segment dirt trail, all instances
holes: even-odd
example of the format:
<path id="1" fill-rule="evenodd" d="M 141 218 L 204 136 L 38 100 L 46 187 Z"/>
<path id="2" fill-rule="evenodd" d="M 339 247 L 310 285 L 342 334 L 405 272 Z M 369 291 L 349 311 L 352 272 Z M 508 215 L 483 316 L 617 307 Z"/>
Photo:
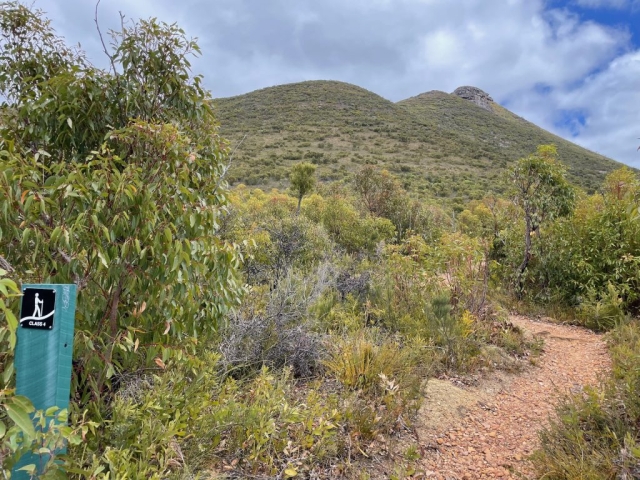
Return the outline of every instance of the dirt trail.
<path id="1" fill-rule="evenodd" d="M 504 479 L 531 478 L 531 467 L 526 458 L 535 450 L 538 438 L 537 433 L 552 413 L 559 397 L 571 391 L 579 391 L 587 384 L 596 384 L 598 374 L 611 366 L 602 336 L 577 327 L 554 324 L 513 315 L 510 320 L 531 334 L 544 336 L 544 352 L 534 365 L 517 375 L 501 374 L 477 387 L 465 387 L 457 386 L 448 381 L 430 380 L 427 387 L 427 399 L 421 413 L 418 430 L 420 442 L 425 448 L 423 466 L 427 478 L 447 480 Z"/>

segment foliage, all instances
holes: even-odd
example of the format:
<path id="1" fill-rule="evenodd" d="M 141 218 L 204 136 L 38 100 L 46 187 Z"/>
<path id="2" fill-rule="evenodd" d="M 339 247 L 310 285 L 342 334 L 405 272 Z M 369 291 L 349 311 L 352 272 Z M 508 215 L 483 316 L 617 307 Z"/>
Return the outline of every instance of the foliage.
<path id="1" fill-rule="evenodd" d="M 329 373 L 337 379 L 343 387 L 354 392 L 346 401 L 345 416 L 353 436 L 364 441 L 370 441 L 380 434 L 388 434 L 396 430 L 405 423 L 409 422 L 420 406 L 424 381 L 431 367 L 418 346 L 410 344 L 402 345 L 387 336 L 361 330 L 353 332 L 334 342 L 324 363 Z"/>
<path id="2" fill-rule="evenodd" d="M 450 293 L 450 304 L 460 312 L 467 311 L 476 316 L 482 315 L 487 302 L 489 268 L 488 251 L 487 243 L 480 239 L 475 239 L 460 233 L 444 234 L 433 250 L 430 262 L 442 276 L 443 283 Z"/>
<path id="3" fill-rule="evenodd" d="M 385 170 L 380 170 L 372 166 L 365 166 L 354 175 L 354 190 L 359 194 L 366 209 L 373 214 L 379 216 L 385 216 L 390 214 L 397 206 L 401 189 L 398 180 Z"/>
<path id="4" fill-rule="evenodd" d="M 515 202 L 522 208 L 525 223 L 523 260 L 516 272 L 517 289 L 522 291 L 524 281 L 523 276 L 532 256 L 532 235 L 539 230 L 546 221 L 550 221 L 557 217 L 568 215 L 572 210 L 575 195 L 572 186 L 565 180 L 565 168 L 557 162 L 557 148 L 552 145 L 542 145 L 538 147 L 537 152 L 519 160 L 509 172 Z"/>
<path id="5" fill-rule="evenodd" d="M 480 199 L 490 191 L 505 193 L 499 177 L 513 162 L 535 150 L 538 145 L 555 143 L 564 162 L 568 167 L 570 180 L 591 192 L 597 189 L 606 174 L 621 165 L 606 158 L 552 135 L 495 104 L 492 113 L 458 97 L 442 92 L 429 92 L 394 104 L 357 86 L 334 81 L 311 81 L 267 88 L 236 97 L 216 99 L 215 103 L 223 134 L 237 145 L 245 138 L 234 156 L 234 164 L 229 173 L 230 182 L 255 186 L 286 188 L 290 168 L 301 160 L 316 164 L 318 182 L 347 181 L 365 165 L 374 165 L 397 176 L 402 186 L 410 192 L 463 210 L 467 200 Z"/>
<path id="6" fill-rule="evenodd" d="M 577 307 L 577 315 L 581 322 L 587 327 L 597 331 L 607 331 L 612 329 L 626 319 L 626 314 L 622 299 L 613 285 L 609 282 L 606 292 L 597 294 L 593 291 L 589 292 L 586 299 Z"/>
<path id="7" fill-rule="evenodd" d="M 312 304 L 328 289 L 335 283 L 334 273 L 329 265 L 324 264 L 307 277 L 290 272 L 275 288 L 267 292 L 255 289 L 250 294 L 245 308 L 239 310 L 223 333 L 220 348 L 223 364 L 227 372 L 236 377 L 257 372 L 263 368 L 278 369 L 288 366 L 296 377 L 308 378 L 318 372 L 324 352 L 321 336 L 313 331 L 313 326 L 307 318 L 307 314 Z M 264 302 L 264 308 L 258 308 Z"/>
<path id="8" fill-rule="evenodd" d="M 482 362 L 483 349 L 488 343 L 502 347 L 506 344 L 501 336 L 493 333 L 503 331 L 503 320 L 499 319 L 487 298 L 488 278 L 486 248 L 479 239 L 472 239 L 462 234 L 442 235 L 440 242 L 430 246 L 419 236 L 411 236 L 398 246 L 390 246 L 387 250 L 387 256 L 374 277 L 366 312 L 369 320 L 403 336 L 423 343 L 431 353 L 430 357 L 440 370 L 466 371 L 478 367 Z M 513 343 L 520 347 L 509 353 L 520 353 L 529 348 L 522 335 L 513 335 Z"/>
<path id="9" fill-rule="evenodd" d="M 291 189 L 298 201 L 298 207 L 297 212 L 299 213 L 302 200 L 303 197 L 307 195 L 313 190 L 315 183 L 315 173 L 316 169 L 315 165 L 305 162 L 296 164 L 292 167 L 290 175 Z"/>
<path id="10" fill-rule="evenodd" d="M 640 360 L 640 327 L 637 321 L 620 323 L 609 338 L 610 348 L 613 364 L 613 378 L 607 380 L 601 388 L 587 390 L 584 395 L 575 395 L 566 399 L 559 409 L 559 418 L 541 432 L 541 447 L 534 457 L 534 463 L 541 477 L 556 480 L 566 480 L 578 478 L 599 479 L 619 478 L 624 479 L 637 478 L 640 473 L 640 446 L 638 442 L 640 419 L 640 371 L 638 367 Z"/>
<path id="11" fill-rule="evenodd" d="M 363 456 L 372 455 L 382 435 L 409 433 L 428 375 L 444 370 L 464 373 L 487 361 L 490 350 L 504 356 L 522 356 L 531 345 L 491 307 L 488 291 L 494 261 L 512 260 L 521 231 L 516 207 L 494 195 L 483 196 L 481 188 L 497 178 L 493 162 L 506 166 L 501 150 L 442 126 L 413 109 L 425 99 L 396 105 L 355 87 L 329 82 L 310 82 L 308 92 L 291 85 L 261 92 L 268 100 L 277 92 L 292 93 L 267 117 L 244 97 L 217 104 L 219 114 L 250 115 L 246 121 L 266 135 L 251 135 L 238 154 L 240 169 L 261 166 L 258 180 L 291 181 L 291 194 L 240 187 L 228 193 L 224 179 L 228 149 L 219 135 L 209 95 L 190 71 L 189 59 L 199 48 L 177 27 L 150 20 L 131 23 L 111 35 L 107 70 L 99 69 L 57 37 L 42 14 L 11 2 L 0 6 L 0 93 L 4 99 L 0 112 L 0 265 L 22 281 L 76 283 L 79 290 L 70 427 L 63 412 L 33 413 L 42 426 L 55 413 L 62 422 L 45 433 L 29 431 L 31 408 L 10 392 L 11 349 L 1 352 L 5 381 L 1 395 L 4 467 L 20 454 L 15 447 L 20 436 L 36 439 L 38 448 L 53 449 L 67 440 L 70 455 L 51 459 L 51 473 L 98 478 L 193 478 L 197 476 L 338 478 Z M 454 107 L 456 117 L 470 105 L 433 94 L 434 108 Z M 10 328 L 0 329 L 2 346 L 12 343 L 13 314 L 7 309 Z M 554 203 L 548 197 L 537 196 L 536 215 Z M 311 125 L 299 116 L 312 109 L 321 116 Z M 534 160 L 544 163 L 554 152 L 543 148 Z M 555 178 L 556 166 L 534 172 Z M 613 283 L 625 306 L 631 297 Z M 411 474 L 402 464 L 390 475 Z M 421 171 L 422 161 L 431 162 L 428 174 Z M 495 117 L 514 124 L 504 111 Z M 475 164 L 468 171 L 465 162 L 473 156 Z M 416 459 L 415 448 L 405 456 Z"/>
<path id="12" fill-rule="evenodd" d="M 27 149 L 34 153 L 41 149 L 48 153 L 52 162 L 82 161 L 102 144 L 109 133 L 128 127 L 132 120 L 159 125 L 174 123 L 193 143 L 194 153 L 217 160 L 212 165 L 213 171 L 220 170 L 218 154 L 220 146 L 208 93 L 201 87 L 201 77 L 191 75 L 189 58 L 200 53 L 195 41 L 186 38 L 184 32 L 175 25 L 159 24 L 153 20 L 123 24 L 120 32 L 111 32 L 111 45 L 104 50 L 110 65 L 108 72 L 91 65 L 82 52 L 68 47 L 55 33 L 41 11 L 31 10 L 16 2 L 4 2 L 0 8 L 0 90 L 7 99 L 3 109 L 9 120 L 1 124 L 3 141 L 14 141 L 20 150 Z M 117 153 L 126 163 L 132 156 L 125 143 Z"/>
<path id="13" fill-rule="evenodd" d="M 401 345 L 389 339 L 381 339 L 380 344 L 376 344 L 375 339 L 370 338 L 365 331 L 353 333 L 333 344 L 329 358 L 323 361 L 330 373 L 336 377 L 345 387 L 374 394 L 379 393 L 381 375 L 403 383 L 409 376 L 413 375 L 418 365 L 418 359 L 410 349 L 402 349 Z"/>
<path id="14" fill-rule="evenodd" d="M 223 220 L 222 236 L 225 240 L 242 245 L 243 267 L 246 279 L 252 285 L 269 284 L 274 288 L 292 267 L 304 271 L 313 269 L 330 251 L 331 243 L 324 229 L 305 215 L 299 216 L 295 215 L 295 200 L 288 195 L 277 192 L 265 193 L 259 190 L 253 191 L 244 191 L 240 189 L 232 193 L 230 212 Z"/>
<path id="15" fill-rule="evenodd" d="M 355 173 L 353 180 L 353 188 L 359 196 L 365 210 L 374 216 L 388 219 L 394 225 L 398 240 L 403 239 L 406 235 L 417 232 L 425 236 L 434 239 L 438 237 L 438 233 L 429 230 L 442 229 L 441 225 L 435 226 L 433 220 L 435 210 L 410 197 L 408 193 L 400 184 L 399 180 L 387 171 L 371 166 L 366 166 Z"/>
<path id="16" fill-rule="evenodd" d="M 334 195 L 324 198 L 318 195 L 313 195 L 304 206 L 303 211 L 304 215 L 323 226 L 333 241 L 349 253 L 365 252 L 370 254 L 374 253 L 377 246 L 382 242 L 392 240 L 395 233 L 395 229 L 392 223 L 387 219 L 360 213 L 349 199 L 339 195 Z"/>
<path id="17" fill-rule="evenodd" d="M 538 247 L 530 281 L 532 290 L 539 298 L 560 302 L 570 306 L 579 306 L 580 318 L 586 321 L 593 316 L 590 312 L 597 316 L 604 312 L 597 313 L 598 305 L 615 305 L 620 298 L 619 307 L 624 312 L 636 312 L 640 303 L 639 291 L 640 283 L 639 271 L 640 253 L 640 219 L 633 213 L 640 194 L 637 176 L 627 168 L 611 173 L 604 183 L 602 193 L 580 199 L 572 216 L 558 220 L 545 229 L 545 248 Z M 608 322 L 608 326 L 604 324 L 596 328 L 609 328 L 616 322 Z"/>
<path id="18" fill-rule="evenodd" d="M 124 378 L 143 368 L 161 368 L 170 359 L 185 359 L 200 341 L 215 338 L 230 310 L 238 305 L 243 288 L 236 271 L 241 259 L 235 247 L 215 236 L 226 201 L 224 175 L 227 147 L 218 135 L 209 95 L 200 85 L 201 78 L 191 76 L 189 58 L 199 50 L 180 28 L 151 20 L 125 24 L 122 31 L 112 33 L 111 49 L 104 48 L 111 67 L 105 71 L 90 64 L 80 52 L 66 47 L 41 14 L 11 1 L 0 6 L 0 92 L 3 97 L 0 146 L 0 257 L 23 282 L 77 283 L 78 291 L 71 422 L 78 428 L 83 425 L 84 408 L 88 409 L 90 421 L 104 429 L 111 410 L 109 403 Z M 80 456 L 82 465 L 99 465 L 109 451 L 109 437 L 100 433 L 88 442 L 92 447 Z"/>
<path id="19" fill-rule="evenodd" d="M 31 13 L 21 6 L 10 4 L 2 8 L 4 92 L 15 117 L 3 133 L 2 165 L 0 172 L 1 247 L 9 262 L 23 273 L 21 280 L 58 283 L 75 282 L 79 288 L 77 328 L 82 339 L 76 352 L 78 380 L 86 387 L 81 403 L 100 397 L 105 382 L 115 370 L 136 368 L 141 358 L 150 363 L 160 350 L 155 345 L 216 332 L 225 313 L 236 304 L 241 286 L 234 272 L 238 259 L 233 248 L 213 237 L 225 199 L 220 180 L 225 152 L 209 105 L 207 93 L 188 74 L 188 55 L 198 48 L 176 27 L 142 21 L 113 36 L 112 71 L 106 72 L 89 65 L 80 56 L 71 54 L 42 19 L 43 32 L 17 27 L 40 17 L 40 12 Z M 60 67 L 52 67 L 20 86 L 25 62 L 54 64 L 57 57 L 69 58 Z M 121 346 L 124 339 L 132 341 L 129 347 Z M 60 136 L 50 137 L 50 131 L 60 131 Z M 159 59 L 157 49 L 167 52 Z"/>
<path id="20" fill-rule="evenodd" d="M 191 365 L 175 363 L 161 375 L 147 376 L 134 379 L 120 391 L 114 405 L 113 420 L 106 432 L 112 439 L 112 445 L 105 455 L 114 478 L 163 478 L 181 471 L 189 475 L 212 468 L 228 472 L 264 473 L 270 475 L 282 473 L 286 467 L 307 471 L 323 466 L 322 462 L 337 455 L 340 449 L 338 431 L 341 414 L 332 396 L 320 397 L 311 391 L 308 396 L 296 397 L 293 383 L 287 371 L 275 373 L 264 368 L 253 379 L 243 382 L 221 376 L 216 354 L 200 352 L 199 359 L 192 358 Z M 155 412 L 153 419 L 146 412 Z"/>

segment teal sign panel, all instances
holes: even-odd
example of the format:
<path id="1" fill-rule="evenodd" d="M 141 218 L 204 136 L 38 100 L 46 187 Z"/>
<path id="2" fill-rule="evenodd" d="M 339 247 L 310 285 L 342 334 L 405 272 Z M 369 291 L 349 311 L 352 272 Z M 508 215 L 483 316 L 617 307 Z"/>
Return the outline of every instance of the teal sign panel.
<path id="1" fill-rule="evenodd" d="M 37 410 L 45 410 L 54 406 L 60 409 L 68 409 L 70 399 L 76 294 L 76 284 L 36 284 L 22 286 L 22 300 L 15 355 L 16 385 L 16 394 L 28 397 Z M 49 460 L 48 455 L 41 456 L 30 454 L 24 456 L 13 470 L 12 479 L 25 480 L 31 478 L 26 472 L 17 470 L 26 465 L 35 464 L 40 473 L 43 465 Z"/>

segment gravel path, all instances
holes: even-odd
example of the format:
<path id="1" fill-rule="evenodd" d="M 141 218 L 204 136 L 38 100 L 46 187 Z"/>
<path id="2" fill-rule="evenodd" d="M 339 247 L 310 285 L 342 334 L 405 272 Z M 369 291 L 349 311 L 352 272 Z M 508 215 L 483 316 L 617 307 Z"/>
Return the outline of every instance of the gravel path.
<path id="1" fill-rule="evenodd" d="M 544 336 L 544 351 L 534 365 L 517 375 L 498 375 L 496 379 L 484 382 L 478 387 L 469 388 L 455 385 L 447 381 L 429 381 L 426 404 L 421 413 L 421 420 L 418 432 L 425 453 L 422 466 L 426 472 L 426 478 L 448 480 L 503 479 L 533 478 L 527 458 L 535 449 L 538 441 L 537 433 L 554 410 L 560 396 L 572 391 L 580 391 L 584 385 L 597 383 L 597 376 L 611 366 L 602 336 L 578 327 L 554 324 L 513 315 L 511 321 L 532 334 Z"/>

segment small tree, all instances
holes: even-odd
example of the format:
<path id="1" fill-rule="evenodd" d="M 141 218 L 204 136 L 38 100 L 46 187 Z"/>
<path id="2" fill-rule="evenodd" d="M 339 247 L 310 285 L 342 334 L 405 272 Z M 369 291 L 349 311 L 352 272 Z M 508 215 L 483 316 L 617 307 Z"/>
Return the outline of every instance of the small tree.
<path id="1" fill-rule="evenodd" d="M 304 196 L 310 194 L 314 187 L 316 182 L 315 176 L 316 166 L 307 162 L 302 162 L 293 166 L 290 174 L 291 190 L 298 200 L 297 210 L 297 214 L 299 214 L 302 200 Z"/>
<path id="2" fill-rule="evenodd" d="M 557 161 L 557 148 L 552 145 L 540 145 L 535 153 L 519 160 L 509 172 L 514 202 L 522 208 L 525 223 L 523 259 L 516 271 L 516 276 L 518 287 L 522 291 L 523 277 L 531 258 L 532 240 L 532 233 L 537 231 L 543 222 L 561 216 L 567 215 L 572 211 L 575 199 L 575 191 L 565 178 L 566 168 Z"/>
<path id="3" fill-rule="evenodd" d="M 359 170 L 355 175 L 353 180 L 354 188 L 361 198 L 366 209 L 371 213 L 378 216 L 387 216 L 393 208 L 396 199 L 399 195 L 401 188 L 396 179 L 387 170 L 380 170 L 373 166 L 368 165 Z"/>
<path id="4" fill-rule="evenodd" d="M 189 60 L 199 49 L 176 25 L 160 24 L 153 20 L 126 24 L 121 32 L 112 32 L 111 48 L 104 47 L 110 67 L 106 70 L 91 65 L 81 53 L 66 46 L 39 11 L 33 11 L 15 2 L 0 5 L 0 119 L 0 262 L 14 268 L 19 281 L 63 283 L 75 282 L 78 286 L 76 380 L 84 385 L 82 402 L 100 399 L 115 372 L 139 368 L 141 358 L 150 363 L 159 356 L 167 360 L 166 346 L 175 345 L 185 348 L 190 339 L 214 333 L 230 308 L 237 305 L 242 288 L 236 272 L 238 261 L 235 248 L 215 236 L 225 201 L 225 185 L 222 176 L 228 148 L 218 134 L 209 93 L 201 87 L 201 78 L 191 74 Z"/>

